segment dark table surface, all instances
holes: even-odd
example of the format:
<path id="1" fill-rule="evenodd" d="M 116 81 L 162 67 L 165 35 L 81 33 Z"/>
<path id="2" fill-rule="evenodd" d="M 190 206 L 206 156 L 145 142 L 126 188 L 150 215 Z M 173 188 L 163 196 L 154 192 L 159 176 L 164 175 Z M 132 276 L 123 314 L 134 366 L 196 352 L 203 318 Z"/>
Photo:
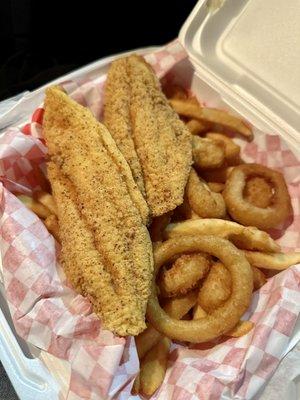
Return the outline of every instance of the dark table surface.
<path id="1" fill-rule="evenodd" d="M 66 73 L 90 62 L 108 55 L 140 47 L 164 44 L 177 37 L 181 27 L 198 0 L 150 0 L 136 2 L 132 1 L 94 1 L 76 2 L 52 0 L 51 2 L 45 2 L 34 0 L 0 0 L 0 100 L 10 97 L 25 90 L 32 90 Z"/>
<path id="2" fill-rule="evenodd" d="M 18 400 L 18 397 L 12 386 L 8 377 L 1 363 L 0 364 L 0 399 L 3 400 Z"/>

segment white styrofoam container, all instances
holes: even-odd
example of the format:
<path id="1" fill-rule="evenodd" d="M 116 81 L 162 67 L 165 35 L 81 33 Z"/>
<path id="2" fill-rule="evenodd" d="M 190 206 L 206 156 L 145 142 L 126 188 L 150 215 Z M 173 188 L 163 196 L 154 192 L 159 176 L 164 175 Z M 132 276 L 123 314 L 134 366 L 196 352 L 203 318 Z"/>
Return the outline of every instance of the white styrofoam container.
<path id="1" fill-rule="evenodd" d="M 295 149 L 299 154 L 300 123 L 300 4 L 298 0 L 200 0 L 181 29 L 179 39 L 187 51 L 198 75 L 221 95 L 224 101 L 260 129 L 282 135 Z"/>
<path id="2" fill-rule="evenodd" d="M 300 0 L 208 0 L 200 0 L 181 29 L 179 39 L 186 49 L 195 68 L 195 73 L 191 82 L 192 92 L 201 94 L 202 98 L 209 99 L 207 106 L 222 105 L 237 112 L 261 130 L 276 133 L 284 136 L 296 153 L 300 154 L 299 138 L 300 124 L 299 116 L 300 112 Z M 68 363 L 54 357 L 27 344 L 17 336 L 12 324 L 3 292 L 3 286 L 0 281 L 0 358 L 21 400 L 41 399 L 54 400 L 66 396 L 70 373 Z M 45 86 L 33 92 L 26 92 L 0 105 L 0 134 L 8 124 L 22 125 L 35 108 L 42 102 Z M 119 55 L 105 58 L 64 76 L 51 83 L 82 77 L 98 77 L 106 73 L 110 62 Z M 298 388 L 294 394 L 289 396 L 287 400 L 297 400 Z M 296 345 L 292 337 L 287 353 Z M 270 400 L 274 397 L 261 395 L 260 400 Z M 145 53 L 155 48 L 140 49 L 139 53 Z M 186 68 L 192 68 L 185 63 Z"/>

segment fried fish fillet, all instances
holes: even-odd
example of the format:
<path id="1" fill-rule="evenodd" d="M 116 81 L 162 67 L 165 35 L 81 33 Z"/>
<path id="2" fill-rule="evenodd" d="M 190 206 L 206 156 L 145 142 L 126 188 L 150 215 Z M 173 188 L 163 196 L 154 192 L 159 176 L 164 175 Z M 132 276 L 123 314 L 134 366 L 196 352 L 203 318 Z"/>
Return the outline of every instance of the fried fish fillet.
<path id="1" fill-rule="evenodd" d="M 113 61 L 109 70 L 106 84 L 105 95 L 104 121 L 128 163 L 138 187 L 145 196 L 153 216 L 158 216 L 174 209 L 183 202 L 184 189 L 187 181 L 192 161 L 191 138 L 189 130 L 170 106 L 161 90 L 159 82 L 150 66 L 146 63 L 142 57 L 135 55 Z"/>
<path id="2" fill-rule="evenodd" d="M 48 165 L 48 175 L 57 205 L 62 247 L 62 264 L 68 278 L 78 291 L 89 298 L 95 311 L 100 317 L 105 327 L 120 335 L 136 335 L 145 328 L 145 313 L 151 285 L 153 270 L 152 247 L 146 225 L 148 209 L 144 200 L 134 181 L 129 167 L 104 125 L 96 121 L 89 110 L 79 105 L 58 88 L 52 86 L 46 92 L 43 132 L 49 149 L 50 161 Z"/>

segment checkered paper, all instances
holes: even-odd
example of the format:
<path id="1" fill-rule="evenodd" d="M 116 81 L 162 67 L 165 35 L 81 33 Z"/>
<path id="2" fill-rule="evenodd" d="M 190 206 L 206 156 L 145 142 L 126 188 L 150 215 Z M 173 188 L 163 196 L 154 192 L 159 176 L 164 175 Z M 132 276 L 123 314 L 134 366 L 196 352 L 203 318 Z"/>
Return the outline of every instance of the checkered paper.
<path id="1" fill-rule="evenodd" d="M 47 149 L 42 138 L 43 106 L 34 111 L 27 124 L 20 128 L 11 128 L 0 138 L 1 200 L 1 247 L 6 295 L 16 329 L 23 338 L 38 347 L 58 357 L 70 361 L 71 371 L 68 399 L 128 399 L 134 378 L 138 370 L 138 361 L 133 338 L 118 338 L 101 327 L 101 323 L 93 313 L 89 302 L 80 295 L 76 295 L 68 285 L 57 259 L 60 248 L 39 219 L 20 202 L 12 193 L 27 193 L 48 186 L 44 176 Z M 216 400 L 223 398 L 250 399 L 262 388 L 276 368 L 287 347 L 300 310 L 300 266 L 297 265 L 275 276 L 253 296 L 252 304 L 246 316 L 255 322 L 255 329 L 242 338 L 222 340 L 207 344 L 189 346 L 173 345 L 169 358 L 168 370 L 163 384 L 152 399 Z M 281 170 L 286 177 L 294 209 L 294 217 L 277 229 L 271 232 L 285 250 L 300 249 L 300 163 L 281 137 L 256 131 L 254 143 L 240 142 L 245 160 L 249 162 L 258 162 Z M 179 43 L 175 41 L 159 51 L 146 55 L 146 59 L 152 64 L 157 74 L 165 84 L 175 81 L 186 85 L 190 80 L 187 76 L 192 70 L 186 55 Z M 65 82 L 64 87 L 75 100 L 91 109 L 96 117 L 101 120 L 105 75 L 93 80 L 84 79 Z"/>

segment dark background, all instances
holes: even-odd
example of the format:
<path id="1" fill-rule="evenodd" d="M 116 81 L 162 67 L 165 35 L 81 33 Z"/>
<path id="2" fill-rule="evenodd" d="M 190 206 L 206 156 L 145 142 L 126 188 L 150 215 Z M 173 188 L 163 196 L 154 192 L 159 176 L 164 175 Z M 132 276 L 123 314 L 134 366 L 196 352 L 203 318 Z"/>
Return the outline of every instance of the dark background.
<path id="1" fill-rule="evenodd" d="M 53 79 L 83 65 L 107 55 L 139 47 L 163 44 L 177 37 L 179 30 L 194 6 L 198 0 L 186 0 L 118 1 L 112 0 L 100 1 L 62 1 L 6 0 L 0 0 L 0 100 L 11 96 L 25 90 L 32 90 Z"/>

